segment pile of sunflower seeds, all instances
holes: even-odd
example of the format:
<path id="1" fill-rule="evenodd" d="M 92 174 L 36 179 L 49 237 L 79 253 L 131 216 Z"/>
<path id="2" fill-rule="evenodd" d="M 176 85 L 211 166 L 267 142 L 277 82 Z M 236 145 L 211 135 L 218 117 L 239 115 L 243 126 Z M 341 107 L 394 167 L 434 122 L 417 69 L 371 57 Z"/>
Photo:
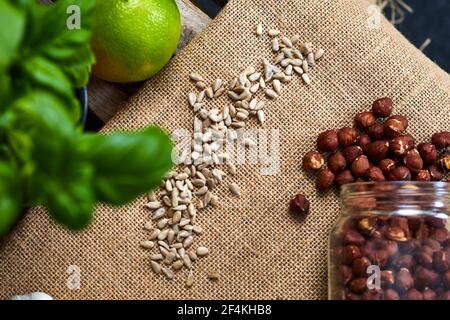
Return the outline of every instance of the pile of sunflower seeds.
<path id="1" fill-rule="evenodd" d="M 311 85 L 309 71 L 324 54 L 324 49 L 314 50 L 311 43 L 300 43 L 300 37 L 296 35 L 289 38 L 281 35 L 279 30 L 269 29 L 267 33 L 275 57 L 272 63 L 265 58 L 259 71 L 250 66 L 229 82 L 219 79 L 209 82 L 201 75 L 194 72 L 188 76 L 198 90 L 188 93 L 187 102 L 194 112 L 193 127 L 193 138 L 188 152 L 180 152 L 178 170 L 169 173 L 161 184 L 160 191 L 149 196 L 149 202 L 145 205 L 152 213 L 151 219 L 143 227 L 151 233 L 147 240 L 141 242 L 141 247 L 150 250 L 151 267 L 155 273 L 162 274 L 169 279 L 173 279 L 176 271 L 187 268 L 186 287 L 193 286 L 193 266 L 198 259 L 209 254 L 209 248 L 202 246 L 193 249 L 194 237 L 202 234 L 202 229 L 196 222 L 197 211 L 211 206 L 216 207 L 219 203 L 219 198 L 211 191 L 226 179 L 227 175 L 236 175 L 236 168 L 229 154 L 225 152 L 223 146 L 228 143 L 242 144 L 245 148 L 255 146 L 256 142 L 249 138 L 245 137 L 244 130 L 249 119 L 254 116 L 262 126 L 265 120 L 265 103 L 282 95 L 282 87 L 290 82 L 297 73 L 306 85 Z M 214 100 L 224 96 L 229 98 L 230 104 L 220 109 L 213 106 L 208 108 L 207 104 L 212 106 Z M 240 187 L 235 183 L 230 183 L 228 187 L 233 196 L 240 197 Z M 264 29 L 261 23 L 256 27 L 256 37 L 263 37 Z M 216 271 L 209 271 L 216 276 L 208 279 L 218 280 L 219 276 Z"/>

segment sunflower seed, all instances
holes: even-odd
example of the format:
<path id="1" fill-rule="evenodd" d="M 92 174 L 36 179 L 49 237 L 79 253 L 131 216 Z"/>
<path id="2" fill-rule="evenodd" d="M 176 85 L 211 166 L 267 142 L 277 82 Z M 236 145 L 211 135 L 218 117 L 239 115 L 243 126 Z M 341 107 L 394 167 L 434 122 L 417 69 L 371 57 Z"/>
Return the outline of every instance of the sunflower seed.
<path id="1" fill-rule="evenodd" d="M 150 240 L 154 240 L 157 239 L 160 232 L 160 230 L 159 229 L 155 229 L 152 233 L 149 238 Z"/>
<path id="2" fill-rule="evenodd" d="M 305 84 L 309 85 L 311 82 L 311 80 L 308 74 L 307 73 L 303 73 L 305 74 L 302 74 L 302 78 L 305 83 Z"/>
<path id="3" fill-rule="evenodd" d="M 174 223 L 178 223 L 181 219 L 182 216 L 181 211 L 175 211 L 174 216 L 173 214 L 172 220 Z"/>
<path id="4" fill-rule="evenodd" d="M 302 74 L 304 73 L 303 69 L 300 67 L 294 67 L 294 71 L 301 75 Z"/>
<path id="5" fill-rule="evenodd" d="M 200 103 L 203 102 L 205 95 L 205 90 L 203 90 L 206 87 L 203 87 L 202 90 L 203 91 L 200 91 L 197 97 L 196 103 Z"/>
<path id="6" fill-rule="evenodd" d="M 169 229 L 166 229 L 162 231 L 158 234 L 158 240 L 165 240 L 168 234 Z"/>
<path id="7" fill-rule="evenodd" d="M 158 265 L 158 263 L 154 261 L 150 261 L 152 270 L 157 274 L 160 274 L 161 272 L 161 267 L 159 263 Z"/>
<path id="8" fill-rule="evenodd" d="M 266 89 L 265 92 L 266 96 L 271 99 L 274 99 L 278 97 L 277 93 L 274 90 L 270 89 Z"/>
<path id="9" fill-rule="evenodd" d="M 244 73 L 247 77 L 252 74 L 255 73 L 255 68 L 251 66 L 247 67 L 243 72 L 243 75 Z"/>
<path id="10" fill-rule="evenodd" d="M 209 189 L 205 186 L 202 187 L 195 192 L 196 195 L 201 196 L 199 195 L 204 195 L 208 190 Z"/>
<path id="11" fill-rule="evenodd" d="M 175 178 L 177 180 L 184 180 L 188 178 L 189 176 L 188 174 L 183 172 L 183 173 L 178 174 Z"/>
<path id="12" fill-rule="evenodd" d="M 214 92 L 212 88 L 210 87 L 209 87 L 205 89 L 205 93 L 208 98 L 212 99 L 214 96 Z"/>
<path id="13" fill-rule="evenodd" d="M 193 82 L 204 81 L 203 77 L 200 74 L 193 72 L 189 75 L 190 80 L 195 81 Z"/>
<path id="14" fill-rule="evenodd" d="M 169 252 L 166 257 L 164 261 L 165 264 L 167 265 L 171 265 L 175 259 L 176 258 L 176 254 L 172 252 Z"/>
<path id="15" fill-rule="evenodd" d="M 210 250 L 206 247 L 201 246 L 197 248 L 196 253 L 198 256 L 202 257 L 208 255 L 209 251 Z"/>
<path id="16" fill-rule="evenodd" d="M 255 72 L 251 74 L 248 78 L 249 80 L 253 82 L 258 81 L 261 76 L 261 73 L 259 72 Z"/>
<path id="17" fill-rule="evenodd" d="M 186 286 L 189 288 L 193 286 L 194 278 L 192 273 L 189 273 L 186 279 Z"/>
<path id="18" fill-rule="evenodd" d="M 195 107 L 194 106 L 196 102 L 197 98 L 195 94 L 196 93 L 190 92 L 188 95 L 188 101 L 191 107 Z"/>
<path id="19" fill-rule="evenodd" d="M 229 185 L 229 189 L 231 192 L 233 194 L 239 197 L 240 197 L 240 190 L 239 186 L 235 183 L 230 183 Z"/>
<path id="20" fill-rule="evenodd" d="M 169 244 L 172 244 L 175 238 L 175 234 L 174 230 L 169 230 L 167 237 L 167 240 Z"/>
<path id="21" fill-rule="evenodd" d="M 286 75 L 292 75 L 293 71 L 293 65 L 288 65 L 285 70 Z"/>
<path id="22" fill-rule="evenodd" d="M 279 30 L 275 29 L 269 29 L 268 32 L 269 36 L 275 37 L 279 35 L 280 34 Z"/>
<path id="23" fill-rule="evenodd" d="M 185 205 L 179 205 L 175 207 L 173 207 L 174 212 L 175 211 L 182 211 L 187 209 L 187 206 Z"/>
<path id="24" fill-rule="evenodd" d="M 284 44 L 288 47 L 290 48 L 293 45 L 290 39 L 286 37 L 282 37 L 281 39 Z"/>
<path id="25" fill-rule="evenodd" d="M 250 92 L 252 93 L 256 93 L 259 89 L 260 85 L 261 84 L 257 83 L 255 84 L 250 87 Z"/>
<path id="26" fill-rule="evenodd" d="M 152 223 L 153 222 L 149 221 L 145 223 L 144 228 L 145 229 L 149 231 L 150 231 L 154 228 L 152 228 Z"/>
<path id="27" fill-rule="evenodd" d="M 162 269 L 162 273 L 167 277 L 165 278 L 172 279 L 174 278 L 174 274 L 172 270 L 167 268 L 162 268 L 161 271 Z"/>
<path id="28" fill-rule="evenodd" d="M 206 84 L 204 82 L 200 81 L 199 81 L 195 83 L 196 88 L 198 88 L 200 90 L 204 90 L 206 88 Z M 200 100 L 197 96 L 197 102 L 201 102 L 201 98 Z"/>
<path id="29" fill-rule="evenodd" d="M 300 48 L 301 52 L 305 55 L 306 55 L 313 51 L 312 50 L 313 48 L 312 43 L 309 42 L 302 44 Z"/>
<path id="30" fill-rule="evenodd" d="M 280 95 L 281 93 L 281 84 L 279 80 L 278 79 L 274 79 L 276 80 L 273 80 L 272 84 L 274 89 L 276 93 L 276 94 Z"/>
<path id="31" fill-rule="evenodd" d="M 316 61 L 320 60 L 323 56 L 325 52 L 324 49 L 320 48 L 316 51 L 316 52 L 314 56 L 314 58 Z"/>
<path id="32" fill-rule="evenodd" d="M 314 67 L 315 65 L 314 53 L 312 52 L 310 52 L 307 56 L 306 60 L 309 66 Z"/>
<path id="33" fill-rule="evenodd" d="M 307 61 L 305 60 L 303 60 L 302 64 L 302 68 L 305 73 L 307 73 L 309 69 L 309 66 Z"/>
<path id="34" fill-rule="evenodd" d="M 177 260 L 172 264 L 172 268 L 175 270 L 180 270 L 183 266 L 184 264 L 182 260 Z"/>
<path id="35" fill-rule="evenodd" d="M 300 38 L 299 35 L 295 35 L 291 37 L 291 41 L 293 45 L 297 44 Z"/>
<path id="36" fill-rule="evenodd" d="M 158 244 L 160 248 L 161 251 L 162 248 L 167 249 L 162 253 L 165 255 L 167 255 L 168 251 L 169 249 L 170 251 L 170 248 L 168 244 L 166 242 L 162 241 L 158 241 Z"/>
<path id="37" fill-rule="evenodd" d="M 274 38 L 272 41 L 272 49 L 274 52 L 278 52 L 280 48 L 278 38 Z"/>
<path id="38" fill-rule="evenodd" d="M 164 219 L 159 220 L 157 224 L 158 229 L 162 230 L 162 229 L 166 227 L 169 221 L 170 220 L 166 218 L 162 218 Z"/>
<path id="39" fill-rule="evenodd" d="M 212 86 L 213 91 L 215 92 L 222 86 L 223 82 L 221 79 L 217 79 L 213 81 Z"/>
<path id="40" fill-rule="evenodd" d="M 152 241 L 142 241 L 141 244 L 142 247 L 146 249 L 152 249 L 154 246 L 154 242 Z"/>
<path id="41" fill-rule="evenodd" d="M 184 263 L 184 264 L 189 270 L 192 266 L 192 262 L 188 255 L 184 255 L 182 259 Z"/>
<path id="42" fill-rule="evenodd" d="M 162 258 L 164 257 L 160 254 L 152 254 L 150 257 L 151 260 L 155 260 L 156 261 L 164 259 Z"/>
<path id="43" fill-rule="evenodd" d="M 189 257 L 191 261 L 195 261 L 199 259 L 198 258 L 197 254 L 193 251 L 189 251 L 188 253 L 187 251 L 187 256 Z"/>
<path id="44" fill-rule="evenodd" d="M 257 36 L 261 36 L 263 33 L 263 28 L 262 23 L 259 23 L 257 26 L 256 30 L 256 34 Z"/>
<path id="45" fill-rule="evenodd" d="M 263 110 L 259 110 L 258 112 L 257 110 L 257 116 L 258 120 L 261 125 L 264 124 L 265 118 L 265 114 Z"/>
<path id="46" fill-rule="evenodd" d="M 261 88 L 266 88 L 265 80 L 264 80 L 262 76 L 259 80 L 259 84 Z"/>
<path id="47" fill-rule="evenodd" d="M 154 212 L 152 218 L 155 220 L 159 219 L 165 215 L 166 213 L 166 209 L 164 208 L 160 208 L 155 211 Z"/>
<path id="48" fill-rule="evenodd" d="M 160 208 L 161 207 L 161 203 L 158 201 L 154 201 L 150 202 L 146 204 L 145 203 L 145 207 L 146 207 L 153 210 L 156 209 Z"/>

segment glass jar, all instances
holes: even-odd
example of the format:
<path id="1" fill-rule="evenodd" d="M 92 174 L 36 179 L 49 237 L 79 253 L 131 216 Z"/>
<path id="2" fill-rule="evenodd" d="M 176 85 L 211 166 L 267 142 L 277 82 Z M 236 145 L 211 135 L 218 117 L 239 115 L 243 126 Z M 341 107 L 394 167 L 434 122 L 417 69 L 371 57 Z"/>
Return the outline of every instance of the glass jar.
<path id="1" fill-rule="evenodd" d="M 329 263 L 329 299 L 348 300 L 388 300 L 409 299 L 413 300 L 428 299 L 441 299 L 450 300 L 450 234 L 449 230 L 450 200 L 450 182 L 395 182 L 373 183 L 351 183 L 342 187 L 341 194 L 344 210 L 333 227 L 330 238 Z"/>

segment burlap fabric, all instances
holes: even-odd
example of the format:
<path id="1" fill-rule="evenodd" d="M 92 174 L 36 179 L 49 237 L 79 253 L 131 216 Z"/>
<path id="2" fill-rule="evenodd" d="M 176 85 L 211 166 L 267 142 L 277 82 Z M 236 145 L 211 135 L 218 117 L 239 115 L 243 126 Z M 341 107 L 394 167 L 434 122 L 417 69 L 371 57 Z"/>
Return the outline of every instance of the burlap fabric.
<path id="1" fill-rule="evenodd" d="M 324 299 L 327 292 L 327 240 L 330 229 L 339 212 L 339 202 L 336 194 L 332 192 L 322 196 L 316 193 L 312 177 L 304 174 L 300 167 L 300 160 L 305 151 L 314 147 L 315 136 L 322 130 L 351 124 L 353 115 L 358 111 L 367 110 L 374 99 L 387 95 L 393 98 L 397 112 L 407 115 L 411 121 L 411 130 L 417 137 L 425 139 L 433 132 L 447 128 L 450 116 L 449 76 L 429 60 L 382 18 L 380 28 L 371 28 L 369 4 L 359 0 L 324 1 L 264 0 L 232 0 L 207 29 L 199 36 L 157 76 L 150 80 L 125 109 L 108 124 L 106 131 L 117 128 L 134 129 L 156 122 L 168 129 L 191 128 L 192 114 L 186 103 L 186 93 L 193 88 L 187 77 L 191 71 L 199 72 L 210 80 L 216 77 L 230 79 L 247 66 L 259 66 L 263 57 L 271 57 L 268 37 L 256 38 L 253 32 L 258 22 L 278 28 L 285 34 L 299 34 L 303 41 L 310 41 L 327 50 L 324 60 L 311 73 L 313 84 L 308 88 L 297 78 L 285 87 L 280 98 L 267 104 L 265 128 L 280 128 L 282 168 L 275 176 L 262 176 L 257 166 L 240 167 L 238 175 L 227 181 L 236 181 L 241 186 L 242 198 L 238 200 L 230 195 L 223 185 L 218 191 L 221 201 L 219 208 L 202 212 L 197 219 L 206 232 L 196 239 L 196 244 L 204 244 L 211 249 L 210 255 L 195 265 L 195 284 L 190 290 L 184 286 L 185 272 L 178 274 L 172 282 L 150 271 L 149 254 L 137 245 L 148 235 L 142 228 L 150 213 L 143 208 L 144 197 L 121 209 L 99 206 L 94 223 L 88 231 L 73 234 L 54 224 L 41 208 L 33 210 L 1 244 L 0 259 L 0 297 L 42 289 L 57 298 L 224 299 Z M 312 213 L 303 221 L 292 218 L 287 212 L 288 199 L 300 189 L 311 198 Z M 72 291 L 66 287 L 67 267 L 75 264 L 81 268 L 81 289 Z M 219 282 L 208 281 L 205 274 L 210 271 L 219 271 Z M 224 98 L 217 103 L 221 106 L 226 102 Z"/>

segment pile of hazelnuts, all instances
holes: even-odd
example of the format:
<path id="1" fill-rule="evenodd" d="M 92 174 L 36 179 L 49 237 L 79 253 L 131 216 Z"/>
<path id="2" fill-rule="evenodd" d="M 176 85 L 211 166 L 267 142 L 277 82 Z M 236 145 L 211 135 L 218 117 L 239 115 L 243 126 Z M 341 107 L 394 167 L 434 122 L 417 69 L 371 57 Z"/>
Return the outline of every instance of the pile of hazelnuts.
<path id="1" fill-rule="evenodd" d="M 317 150 L 310 151 L 305 154 L 303 160 L 303 169 L 317 173 L 316 186 L 318 190 L 324 191 L 334 186 L 341 186 L 352 182 L 375 181 L 405 181 L 409 180 L 424 181 L 442 181 L 446 171 L 450 171 L 450 153 L 444 151 L 450 146 L 450 131 L 432 134 L 431 143 L 423 143 L 417 144 L 413 136 L 405 132 L 408 127 L 408 119 L 401 115 L 392 115 L 393 103 L 390 98 L 384 97 L 373 102 L 371 111 L 359 113 L 354 118 L 355 127 L 345 127 L 338 130 L 328 130 L 319 134 L 317 141 Z M 291 208 L 297 213 L 306 213 L 309 208 L 309 203 L 304 195 L 300 194 L 291 199 Z"/>

